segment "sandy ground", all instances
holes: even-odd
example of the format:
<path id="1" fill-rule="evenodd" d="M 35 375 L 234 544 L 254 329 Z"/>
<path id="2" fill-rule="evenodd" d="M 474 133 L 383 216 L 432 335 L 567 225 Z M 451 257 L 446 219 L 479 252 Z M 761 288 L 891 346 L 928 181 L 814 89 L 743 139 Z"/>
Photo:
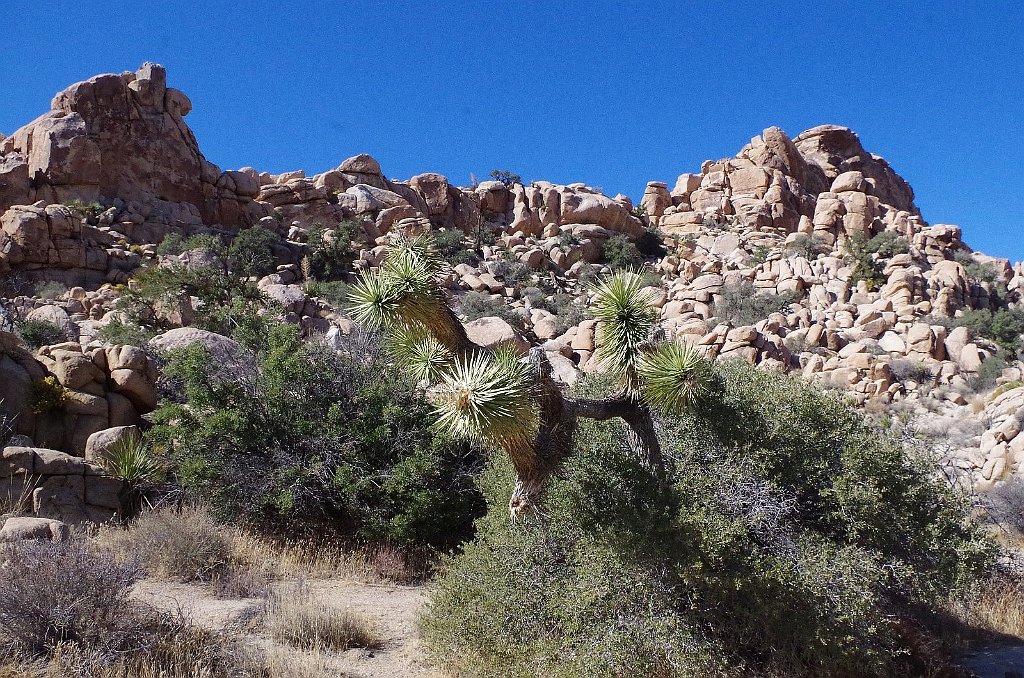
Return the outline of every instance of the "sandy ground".
<path id="1" fill-rule="evenodd" d="M 390 585 L 377 585 L 329 579 L 306 581 L 305 586 L 320 600 L 330 605 L 350 609 L 374 623 L 382 644 L 378 650 L 356 649 L 319 656 L 329 674 L 366 678 L 441 678 L 445 675 L 433 669 L 427 664 L 420 645 L 417 623 L 418 612 L 426 597 L 425 588 Z M 168 612 L 181 612 L 203 627 L 248 637 L 252 642 L 268 647 L 276 645 L 261 630 L 259 621 L 264 602 L 262 598 L 225 599 L 213 597 L 205 586 L 147 580 L 137 585 L 134 595 L 141 601 Z M 297 662 L 303 659 L 302 653 L 278 646 L 281 652 L 295 654 Z"/>

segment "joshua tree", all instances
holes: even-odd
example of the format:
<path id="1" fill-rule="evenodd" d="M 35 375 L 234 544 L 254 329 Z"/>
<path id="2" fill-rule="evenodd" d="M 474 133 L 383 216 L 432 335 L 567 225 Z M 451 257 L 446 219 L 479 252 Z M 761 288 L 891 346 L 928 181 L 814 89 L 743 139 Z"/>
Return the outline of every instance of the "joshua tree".
<path id="1" fill-rule="evenodd" d="M 629 446 L 656 470 L 664 468 L 652 416 L 652 406 L 672 412 L 691 407 L 708 386 L 709 365 L 693 347 L 661 340 L 656 312 L 637 274 L 624 271 L 595 286 L 594 316 L 597 320 L 596 353 L 621 384 L 618 394 L 599 400 L 566 397 L 551 377 L 551 367 L 542 348 L 534 348 L 523 361 L 509 345 L 488 350 L 470 341 L 458 317 L 449 307 L 438 279 L 444 265 L 435 255 L 429 237 L 394 243 L 377 270 L 364 273 L 349 291 L 353 314 L 360 324 L 384 332 L 397 361 L 419 379 L 432 383 L 439 428 L 453 435 L 480 440 L 509 454 L 517 476 L 509 507 L 513 517 L 536 512 L 545 482 L 572 450 L 576 420 L 581 417 L 603 420 L 622 418 L 629 426 Z"/>

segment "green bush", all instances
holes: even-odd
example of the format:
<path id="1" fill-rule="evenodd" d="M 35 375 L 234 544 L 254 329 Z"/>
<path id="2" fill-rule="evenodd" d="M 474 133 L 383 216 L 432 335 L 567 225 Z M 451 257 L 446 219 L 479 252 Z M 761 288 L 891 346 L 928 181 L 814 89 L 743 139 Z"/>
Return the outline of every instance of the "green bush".
<path id="1" fill-rule="evenodd" d="M 314 278 L 318 280 L 343 280 L 351 271 L 357 253 L 354 240 L 362 231 L 361 226 L 355 222 L 343 221 L 331 233 L 319 224 L 315 224 L 310 230 L 307 240 L 307 254 L 303 262 L 303 270 L 307 278 Z"/>
<path id="2" fill-rule="evenodd" d="M 751 282 L 743 281 L 739 283 L 726 285 L 721 289 L 720 297 L 714 306 L 714 312 L 717 317 L 729 321 L 735 326 L 752 325 L 766 318 L 772 313 L 783 312 L 797 299 L 796 295 L 792 293 L 778 294 L 766 292 L 758 293 Z"/>
<path id="3" fill-rule="evenodd" d="M 637 246 L 624 234 L 616 234 L 607 239 L 601 246 L 601 258 L 613 271 L 624 270 L 638 270 L 644 263 L 644 258 Z"/>
<path id="4" fill-rule="evenodd" d="M 522 180 L 521 176 L 508 170 L 493 169 L 490 173 L 492 179 L 499 181 L 508 189 L 510 189 L 517 184 L 522 185 Z"/>
<path id="5" fill-rule="evenodd" d="M 525 329 L 525 319 L 500 299 L 495 299 L 485 293 L 471 291 L 460 296 L 458 300 L 458 307 L 468 322 L 485 317 L 497 317 L 503 319 L 510 325 L 520 331 Z"/>
<path id="6" fill-rule="evenodd" d="M 281 237 L 276 233 L 261 226 L 255 226 L 251 228 L 241 230 L 232 240 L 227 251 L 227 256 L 230 269 L 238 276 L 246 277 L 251 276 L 262 277 L 276 271 L 276 257 L 274 253 L 274 246 L 281 244 Z"/>
<path id="7" fill-rule="evenodd" d="M 1024 309 L 1016 308 L 1004 308 L 994 311 L 987 309 L 968 309 L 954 320 L 955 326 L 967 327 L 972 337 L 988 339 L 996 343 L 1001 349 L 1016 355 L 1022 347 L 1021 339 L 1024 334 Z"/>
<path id="8" fill-rule="evenodd" d="M 445 564 L 424 620 L 425 637 L 435 658 L 458 675 L 857 676 L 919 675 L 912 650 L 920 632 L 915 610 L 967 585 L 991 560 L 991 549 L 968 519 L 966 505 L 934 479 L 933 468 L 909 456 L 896 442 L 879 436 L 847 405 L 801 382 L 733 363 L 718 367 L 719 384 L 695 415 L 660 421 L 658 429 L 671 466 L 668 486 L 626 450 L 620 424 L 581 422 L 577 450 L 547 492 L 543 520 L 521 526 L 508 523 L 508 468 L 504 457 L 495 457 L 481 481 L 490 511 L 477 524 L 477 536 Z"/>
<path id="9" fill-rule="evenodd" d="M 165 236 L 157 247 L 156 251 L 158 255 L 171 256 L 181 255 L 185 250 L 185 240 L 180 234 L 172 232 Z"/>
<path id="10" fill-rule="evenodd" d="M 819 254 L 829 253 L 830 248 L 821 238 L 811 234 L 800 233 L 785 248 L 787 253 L 801 256 L 808 260 L 815 260 Z"/>
<path id="11" fill-rule="evenodd" d="M 460 230 L 456 229 L 443 229 L 432 232 L 433 241 L 440 257 L 453 266 L 464 263 L 474 265 L 479 261 L 479 257 L 467 245 L 466 235 Z"/>
<path id="12" fill-rule="evenodd" d="M 998 277 L 998 272 L 989 264 L 976 261 L 970 252 L 964 250 L 960 250 L 954 253 L 954 260 L 962 265 L 968 278 L 975 282 L 980 282 L 991 283 L 996 281 Z"/>
<path id="13" fill-rule="evenodd" d="M 46 320 L 31 319 L 20 321 L 15 324 L 18 335 L 27 345 L 34 349 L 67 341 L 69 338 L 64 328 L 57 324 Z"/>
<path id="14" fill-rule="evenodd" d="M 174 475 L 189 492 L 217 510 L 221 519 L 242 521 L 267 530 L 294 533 L 321 531 L 325 528 L 367 539 L 446 544 L 465 536 L 480 501 L 471 479 L 477 457 L 473 450 L 438 437 L 431 431 L 432 408 L 402 373 L 383 361 L 374 341 L 355 342 L 340 354 L 320 344 L 302 342 L 297 327 L 277 324 L 269 332 L 266 351 L 245 365 L 213 365 L 207 351 L 197 346 L 169 354 L 163 374 L 173 387 L 154 415 L 155 427 L 150 435 L 156 449 L 165 449 Z"/>
<path id="15" fill-rule="evenodd" d="M 126 322 L 115 316 L 100 329 L 97 336 L 103 342 L 113 345 L 129 345 L 143 348 L 155 334 L 143 327 Z"/>

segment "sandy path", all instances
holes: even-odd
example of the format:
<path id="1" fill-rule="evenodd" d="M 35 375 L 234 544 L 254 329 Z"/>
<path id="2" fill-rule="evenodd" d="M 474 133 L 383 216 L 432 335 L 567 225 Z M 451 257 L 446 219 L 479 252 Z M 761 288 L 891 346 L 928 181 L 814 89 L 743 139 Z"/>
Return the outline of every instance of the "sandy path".
<path id="1" fill-rule="evenodd" d="M 392 585 L 377 585 L 329 579 L 305 581 L 305 586 L 320 600 L 330 605 L 349 609 L 360 614 L 373 623 L 382 641 L 380 649 L 354 649 L 330 655 L 325 657 L 331 671 L 341 675 L 359 678 L 440 678 L 444 676 L 426 663 L 419 639 L 417 616 L 426 599 L 426 588 Z M 275 645 L 261 631 L 258 620 L 264 603 L 262 598 L 228 599 L 216 598 L 202 585 L 146 580 L 137 584 L 134 595 L 138 600 L 170 613 L 180 612 L 190 617 L 194 623 L 212 630 L 223 631 L 249 637 L 253 642 L 265 646 Z"/>

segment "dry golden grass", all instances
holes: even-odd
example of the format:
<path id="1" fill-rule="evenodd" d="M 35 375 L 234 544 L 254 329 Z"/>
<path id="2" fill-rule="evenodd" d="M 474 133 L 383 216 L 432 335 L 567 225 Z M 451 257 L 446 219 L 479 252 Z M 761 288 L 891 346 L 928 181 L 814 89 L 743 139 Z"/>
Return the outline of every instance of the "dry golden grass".
<path id="1" fill-rule="evenodd" d="M 428 557 L 388 545 L 358 546 L 334 542 L 281 542 L 260 537 L 237 527 L 218 523 L 207 510 L 200 507 L 186 507 L 179 510 L 163 509 L 144 512 L 130 527 L 106 526 L 100 528 L 93 540 L 99 548 L 115 554 L 129 554 L 140 559 L 149 576 L 160 579 L 211 582 L 216 593 L 229 597 L 263 596 L 270 581 L 279 579 L 332 578 L 368 583 L 411 583 L 424 580 L 428 565 Z"/>
<path id="2" fill-rule="evenodd" d="M 1015 579 L 1001 578 L 985 582 L 972 597 L 965 601 L 953 604 L 951 610 L 956 617 L 966 625 L 981 632 L 1003 637 L 1011 637 L 1024 640 L 1024 582 Z"/>
<path id="3" fill-rule="evenodd" d="M 307 587 L 300 582 L 280 587 L 271 594 L 266 605 L 264 620 L 265 627 L 272 638 L 298 648 L 316 650 L 328 649 L 343 650 L 355 647 L 370 648 L 380 647 L 381 642 L 374 627 L 364 618 L 350 610 L 327 605 L 313 596 Z"/>

